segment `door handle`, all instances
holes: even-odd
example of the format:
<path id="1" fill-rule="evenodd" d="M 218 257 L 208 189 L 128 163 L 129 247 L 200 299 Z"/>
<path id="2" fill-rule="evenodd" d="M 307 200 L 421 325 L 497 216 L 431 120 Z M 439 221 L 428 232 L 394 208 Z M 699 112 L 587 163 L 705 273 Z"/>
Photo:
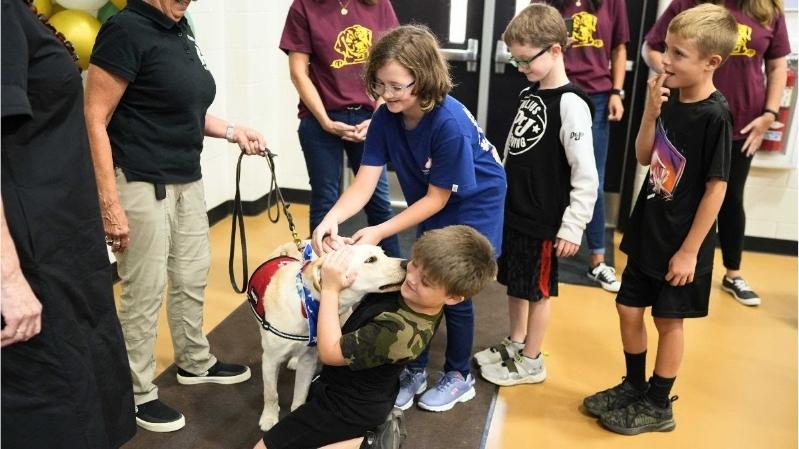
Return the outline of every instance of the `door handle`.
<path id="1" fill-rule="evenodd" d="M 494 60 L 495 64 L 495 73 L 500 74 L 505 73 L 505 68 L 506 64 L 510 61 L 511 54 L 507 46 L 504 41 L 498 39 L 497 43 Z"/>
<path id="2" fill-rule="evenodd" d="M 477 63 L 479 56 L 479 40 L 471 38 L 467 40 L 467 49 L 456 49 L 442 48 L 441 50 L 443 54 L 448 61 L 465 61 L 467 71 L 472 72 L 477 72 Z"/>

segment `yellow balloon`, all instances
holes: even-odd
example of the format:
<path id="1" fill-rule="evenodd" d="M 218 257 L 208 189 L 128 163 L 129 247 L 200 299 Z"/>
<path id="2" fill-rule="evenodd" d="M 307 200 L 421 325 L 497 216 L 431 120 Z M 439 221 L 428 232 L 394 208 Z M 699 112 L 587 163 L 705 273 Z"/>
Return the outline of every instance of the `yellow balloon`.
<path id="1" fill-rule="evenodd" d="M 84 11 L 70 9 L 62 11 L 54 15 L 49 19 L 49 23 L 65 36 L 67 40 L 72 43 L 79 58 L 79 64 L 83 70 L 88 68 L 90 56 L 98 33 L 101 25 L 99 21 L 90 14 Z"/>
<path id="2" fill-rule="evenodd" d="M 110 0 L 110 1 L 117 9 L 121 10 L 126 7 L 127 1 L 128 0 Z"/>
<path id="3" fill-rule="evenodd" d="M 51 14 L 51 16 L 56 14 L 62 11 L 64 11 L 67 9 L 58 3 L 51 3 L 52 7 Z"/>
<path id="4" fill-rule="evenodd" d="M 36 8 L 39 14 L 43 15 L 44 17 L 48 18 L 52 15 L 53 11 L 53 5 L 51 0 L 33 0 L 33 4 Z"/>

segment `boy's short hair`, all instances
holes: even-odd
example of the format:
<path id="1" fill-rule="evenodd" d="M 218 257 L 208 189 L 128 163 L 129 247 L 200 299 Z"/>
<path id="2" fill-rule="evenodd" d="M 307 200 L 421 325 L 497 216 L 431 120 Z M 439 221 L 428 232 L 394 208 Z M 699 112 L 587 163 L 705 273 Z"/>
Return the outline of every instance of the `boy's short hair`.
<path id="1" fill-rule="evenodd" d="M 563 48 L 567 48 L 568 34 L 565 22 L 559 11 L 553 7 L 542 3 L 535 3 L 528 6 L 520 12 L 510 21 L 502 35 L 503 41 L 509 46 L 513 44 L 529 45 L 533 47 L 542 48 L 557 43 Z"/>
<path id="2" fill-rule="evenodd" d="M 481 291 L 489 281 L 495 277 L 497 268 L 491 243 L 482 235 L 472 227 L 463 225 L 453 225 L 443 228 L 426 231 L 416 242 L 412 249 L 412 258 L 415 264 L 420 266 L 425 276 L 433 283 L 442 288 L 450 295 L 462 296 L 466 298 L 472 297 Z"/>
<path id="3" fill-rule="evenodd" d="M 452 83 L 447 62 L 440 50 L 438 42 L 435 36 L 425 25 L 405 25 L 394 29 L 381 37 L 370 50 L 370 54 L 364 68 L 364 80 L 369 95 L 373 98 L 379 98 L 372 85 L 377 81 L 376 72 L 390 61 L 395 61 L 410 71 L 414 79 L 414 83 L 412 93 L 418 97 L 423 111 L 428 112 L 443 101 L 452 88 Z"/>
<path id="4" fill-rule="evenodd" d="M 689 39 L 694 41 L 697 48 L 704 58 L 714 54 L 719 54 L 724 62 L 737 44 L 738 36 L 738 28 L 736 19 L 726 8 L 714 4 L 706 3 L 683 11 L 673 18 L 669 24 L 667 32 L 685 39 Z"/>

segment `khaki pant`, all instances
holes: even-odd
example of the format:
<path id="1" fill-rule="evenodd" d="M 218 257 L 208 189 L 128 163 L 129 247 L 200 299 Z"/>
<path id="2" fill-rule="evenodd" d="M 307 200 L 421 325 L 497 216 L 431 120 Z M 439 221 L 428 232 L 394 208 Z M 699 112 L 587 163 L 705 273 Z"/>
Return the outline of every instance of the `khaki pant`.
<path id="1" fill-rule="evenodd" d="M 117 254 L 117 263 L 122 288 L 119 315 L 125 339 L 131 371 L 136 405 L 158 399 L 157 388 L 153 383 L 156 366 L 154 356 L 158 318 L 168 278 L 167 311 L 176 363 L 180 368 L 195 374 L 203 373 L 216 363 L 216 359 L 210 352 L 209 343 L 202 331 L 204 294 L 210 263 L 209 229 L 202 181 L 166 186 L 166 199 L 156 200 L 154 184 L 143 182 L 128 182 L 121 170 L 116 169 L 116 181 L 121 203 L 127 216 L 130 233 L 129 245 L 125 251 Z"/>

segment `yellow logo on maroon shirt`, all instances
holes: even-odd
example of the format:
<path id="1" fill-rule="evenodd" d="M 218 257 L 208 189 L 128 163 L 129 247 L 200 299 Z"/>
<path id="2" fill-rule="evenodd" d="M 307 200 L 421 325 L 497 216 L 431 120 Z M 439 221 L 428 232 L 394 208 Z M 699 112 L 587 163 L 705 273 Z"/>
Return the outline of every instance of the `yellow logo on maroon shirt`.
<path id="1" fill-rule="evenodd" d="M 752 38 L 752 28 L 746 25 L 738 23 L 738 37 L 736 45 L 730 55 L 736 55 L 741 56 L 752 57 L 756 55 L 756 50 L 746 47 Z"/>
<path id="2" fill-rule="evenodd" d="M 598 27 L 598 17 L 587 12 L 581 12 L 573 15 L 573 24 L 572 37 L 574 40 L 572 47 L 591 46 L 599 48 L 604 47 L 604 43 L 602 39 L 595 39 L 594 36 Z"/>
<path id="3" fill-rule="evenodd" d="M 331 63 L 331 67 L 338 68 L 348 65 L 364 63 L 369 53 L 372 43 L 372 31 L 362 25 L 356 24 L 345 29 L 338 34 L 334 46 L 334 50 L 342 56 L 342 59 L 336 59 Z"/>

